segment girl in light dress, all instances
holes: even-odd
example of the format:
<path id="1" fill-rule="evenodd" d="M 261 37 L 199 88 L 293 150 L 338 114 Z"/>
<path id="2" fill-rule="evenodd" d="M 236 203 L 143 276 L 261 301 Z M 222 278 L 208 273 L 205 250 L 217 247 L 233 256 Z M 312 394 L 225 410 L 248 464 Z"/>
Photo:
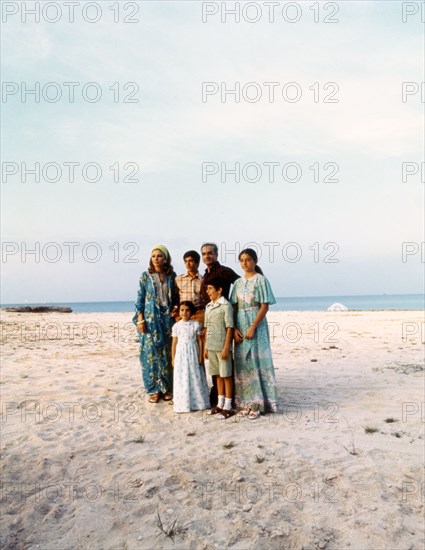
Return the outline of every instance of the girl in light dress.
<path id="1" fill-rule="evenodd" d="M 206 409 L 210 407 L 209 392 L 203 362 L 202 326 L 199 322 L 192 320 L 191 316 L 195 313 L 195 305 L 189 301 L 181 301 L 179 309 L 180 321 L 175 324 L 172 329 L 172 364 L 174 371 L 174 393 L 173 398 L 174 412 L 180 413 Z"/>

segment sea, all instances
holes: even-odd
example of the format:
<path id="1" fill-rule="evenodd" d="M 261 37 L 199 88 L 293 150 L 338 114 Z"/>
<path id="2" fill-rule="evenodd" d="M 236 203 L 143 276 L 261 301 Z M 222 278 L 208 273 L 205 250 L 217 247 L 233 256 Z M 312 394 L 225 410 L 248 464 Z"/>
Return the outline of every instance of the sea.
<path id="1" fill-rule="evenodd" d="M 341 303 L 352 311 L 406 310 L 425 310 L 425 294 L 384 294 L 382 295 L 331 296 L 293 297 L 276 297 L 276 303 L 270 309 L 276 311 L 326 311 L 333 303 Z M 73 302 L 62 302 L 47 302 L 29 303 L 1 304 L 0 307 L 45 305 L 52 306 L 70 306 L 74 312 L 134 312 L 134 301 Z"/>

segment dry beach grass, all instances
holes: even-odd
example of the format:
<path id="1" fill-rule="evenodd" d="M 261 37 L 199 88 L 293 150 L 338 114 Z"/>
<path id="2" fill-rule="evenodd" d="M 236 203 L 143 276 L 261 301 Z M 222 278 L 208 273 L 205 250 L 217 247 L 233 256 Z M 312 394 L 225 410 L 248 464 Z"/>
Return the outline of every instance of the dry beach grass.
<path id="1" fill-rule="evenodd" d="M 222 548 L 310 549 L 422 549 L 424 544 L 423 499 L 424 418 L 423 327 L 420 312 L 380 312 L 270 312 L 268 319 L 275 332 L 272 342 L 282 412 L 251 421 L 234 417 L 223 422 L 200 412 L 176 415 L 167 403 L 149 404 L 142 388 L 137 349 L 130 313 L 44 314 L 2 313 L 2 495 L 1 548 L 209 549 Z"/>

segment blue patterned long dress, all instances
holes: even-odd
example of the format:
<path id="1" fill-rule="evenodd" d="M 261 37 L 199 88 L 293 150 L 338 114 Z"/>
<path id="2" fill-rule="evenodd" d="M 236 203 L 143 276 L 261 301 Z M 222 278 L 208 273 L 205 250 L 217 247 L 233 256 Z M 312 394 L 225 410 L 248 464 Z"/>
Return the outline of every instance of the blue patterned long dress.
<path id="1" fill-rule="evenodd" d="M 165 393 L 172 391 L 171 346 L 171 332 L 174 321 L 170 316 L 173 305 L 178 304 L 178 292 L 175 282 L 176 275 L 174 272 L 164 278 L 164 292 L 160 292 L 158 281 L 155 276 L 146 271 L 140 276 L 137 299 L 135 303 L 135 314 L 132 322 L 137 325 L 137 316 L 140 311 L 146 322 L 146 333 L 138 332 L 140 347 L 140 359 L 143 383 L 147 393 L 151 394 L 160 392 Z"/>
<path id="2" fill-rule="evenodd" d="M 265 412 L 277 412 L 278 405 L 277 398 L 277 390 L 269 336 L 269 332 L 266 318 L 257 326 L 253 340 L 244 339 L 240 344 L 235 344 L 235 401 L 237 405 L 242 407 L 247 406 Z M 234 283 L 230 300 L 232 304 L 237 304 L 236 326 L 244 336 L 259 311 L 260 305 L 265 303 L 270 304 L 276 303 L 271 287 L 267 279 L 259 273 L 248 279 L 242 277 Z"/>

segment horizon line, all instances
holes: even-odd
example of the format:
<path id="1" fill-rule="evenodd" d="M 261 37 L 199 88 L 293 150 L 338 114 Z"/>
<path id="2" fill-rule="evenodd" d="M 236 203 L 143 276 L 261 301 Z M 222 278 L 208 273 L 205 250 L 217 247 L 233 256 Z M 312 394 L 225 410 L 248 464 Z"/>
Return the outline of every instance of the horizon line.
<path id="1" fill-rule="evenodd" d="M 420 293 L 407 293 L 395 294 L 391 293 L 375 294 L 367 294 L 345 295 L 347 294 L 331 295 L 287 296 L 276 296 L 277 299 L 322 298 L 351 298 L 355 297 L 398 296 L 424 296 L 425 299 L 425 293 L 418 292 Z M 36 305 L 40 303 L 45 304 L 56 304 L 65 303 L 84 304 L 93 303 L 93 304 L 106 303 L 134 302 L 134 299 L 129 300 L 125 299 L 123 300 L 107 300 L 83 301 L 65 300 L 61 302 L 47 301 L 40 302 L 42 301 L 31 302 L 25 301 L 4 303 L 0 302 L 0 307 L 16 305 Z"/>

